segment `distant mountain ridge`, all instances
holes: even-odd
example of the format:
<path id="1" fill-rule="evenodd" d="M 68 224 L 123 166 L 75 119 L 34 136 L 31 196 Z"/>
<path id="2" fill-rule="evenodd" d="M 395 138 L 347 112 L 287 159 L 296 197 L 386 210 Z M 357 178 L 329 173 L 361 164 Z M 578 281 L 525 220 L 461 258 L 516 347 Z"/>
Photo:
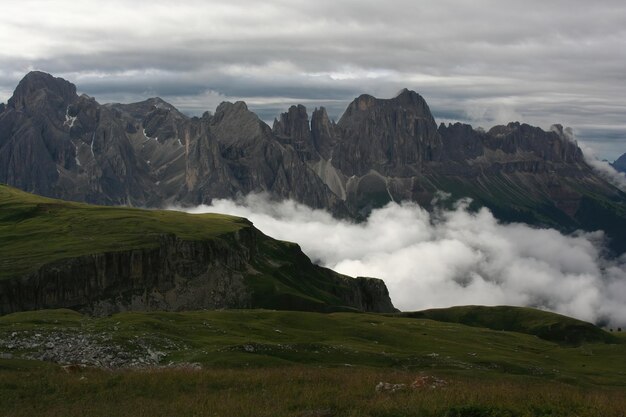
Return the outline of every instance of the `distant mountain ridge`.
<path id="1" fill-rule="evenodd" d="M 582 152 L 559 124 L 547 131 L 517 122 L 483 131 L 464 124 L 437 125 L 423 97 L 406 89 L 390 100 L 361 95 L 350 104 L 338 122 L 331 121 L 323 107 L 314 110 L 310 118 L 304 105 L 292 106 L 269 127 L 241 102 L 220 104 L 213 115 L 207 112 L 201 117 L 188 117 L 158 97 L 131 104 L 100 104 L 86 95 L 78 96 L 74 84 L 41 72 L 31 72 L 19 83 L 12 98 L 0 111 L 0 182 L 46 196 L 102 204 L 158 207 L 173 203 L 192 205 L 209 202 L 215 198 L 232 198 L 254 192 L 266 192 L 278 199 L 293 199 L 314 208 L 324 208 L 339 216 L 361 219 L 373 209 L 394 201 L 411 200 L 429 208 L 438 190 L 451 194 L 453 199 L 467 197 L 490 208 L 499 219 L 559 228 L 563 231 L 604 229 L 612 239 L 612 248 L 619 253 L 626 251 L 626 194 L 605 181 L 584 160 Z"/>
<path id="2" fill-rule="evenodd" d="M 481 327 L 501 331 L 510 331 L 529 334 L 561 344 L 570 345 L 579 345 L 583 343 L 619 343 L 619 339 L 590 323 L 550 312 L 527 307 L 505 306 L 457 306 L 448 308 L 430 309 L 414 312 L 396 313 L 400 316 L 463 324 L 474 327 Z"/>
<path id="3" fill-rule="evenodd" d="M 616 160 L 611 164 L 618 172 L 626 172 L 626 153 L 624 153 Z"/>

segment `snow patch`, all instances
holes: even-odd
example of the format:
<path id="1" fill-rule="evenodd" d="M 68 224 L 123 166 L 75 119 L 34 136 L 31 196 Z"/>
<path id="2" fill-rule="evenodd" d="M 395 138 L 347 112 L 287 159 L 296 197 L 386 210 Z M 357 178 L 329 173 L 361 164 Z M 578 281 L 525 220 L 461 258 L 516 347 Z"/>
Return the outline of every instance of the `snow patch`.
<path id="1" fill-rule="evenodd" d="M 64 126 L 68 125 L 70 129 L 72 128 L 77 118 L 77 116 L 69 116 L 69 105 L 66 110 Z"/>
<path id="2" fill-rule="evenodd" d="M 78 156 L 79 154 L 79 149 L 77 145 L 75 145 L 75 161 L 77 165 L 78 166 L 82 166 L 81 162 Z"/>
<path id="3" fill-rule="evenodd" d="M 389 188 L 389 181 L 387 178 L 386 185 L 386 190 L 388 194 L 389 198 L 390 196 L 390 201 L 395 202 L 396 202 L 393 197 Z"/>
<path id="4" fill-rule="evenodd" d="M 146 133 L 145 127 L 143 130 L 143 134 L 145 138 L 149 140 L 153 140 L 158 141 L 158 137 L 149 137 Z"/>

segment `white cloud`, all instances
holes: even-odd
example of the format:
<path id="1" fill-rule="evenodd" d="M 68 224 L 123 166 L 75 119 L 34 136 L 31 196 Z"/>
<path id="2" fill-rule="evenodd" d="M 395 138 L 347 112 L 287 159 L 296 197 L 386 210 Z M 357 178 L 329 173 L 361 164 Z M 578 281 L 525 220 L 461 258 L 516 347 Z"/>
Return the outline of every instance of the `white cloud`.
<path id="1" fill-rule="evenodd" d="M 455 210 L 430 213 L 413 203 L 391 204 L 373 212 L 367 221 L 359 224 L 334 218 L 325 211 L 311 209 L 291 201 L 271 202 L 263 196 L 251 195 L 240 201 L 217 200 L 210 206 L 201 206 L 187 211 L 194 212 L 220 212 L 246 217 L 252 220 L 256 227 L 272 237 L 299 243 L 306 254 L 319 263 L 351 276 L 373 276 L 385 279 L 395 306 L 403 310 L 411 310 L 469 304 L 498 305 L 502 304 L 535 306 L 591 321 L 609 321 L 622 326 L 626 323 L 626 258 L 612 262 L 602 257 L 603 232 L 584 233 L 568 236 L 551 229 L 537 229 L 521 224 L 500 224 L 487 209 L 469 213 L 466 203 L 460 203 Z"/>
<path id="2" fill-rule="evenodd" d="M 599 159 L 592 148 L 583 143 L 580 145 L 586 162 L 601 176 L 606 180 L 621 190 L 626 192 L 626 174 L 618 171 L 606 161 Z"/>

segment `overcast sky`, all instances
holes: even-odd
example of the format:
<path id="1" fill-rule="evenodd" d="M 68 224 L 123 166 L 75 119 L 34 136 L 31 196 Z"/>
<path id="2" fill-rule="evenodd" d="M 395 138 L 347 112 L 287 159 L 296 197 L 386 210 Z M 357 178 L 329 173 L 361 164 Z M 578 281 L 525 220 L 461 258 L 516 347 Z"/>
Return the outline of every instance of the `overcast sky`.
<path id="1" fill-rule="evenodd" d="M 47 1 L 3 0 L 0 15 L 0 102 L 6 102 L 20 78 L 31 69 L 43 70 L 76 83 L 79 91 L 94 96 L 101 102 L 131 102 L 158 95 L 191 115 L 214 109 L 220 101 L 242 99 L 265 120 L 270 120 L 293 103 L 303 103 L 310 109 L 324 104 L 332 116 L 338 119 L 348 102 L 363 92 L 389 98 L 405 86 L 424 95 L 438 121 L 463 121 L 487 128 L 499 123 L 517 120 L 545 127 L 558 122 L 573 128 L 578 138 L 594 149 L 598 156 L 612 160 L 626 151 L 626 2 L 563 0 L 540 1 L 442 0 L 435 2 L 420 1 L 247 1 Z"/>

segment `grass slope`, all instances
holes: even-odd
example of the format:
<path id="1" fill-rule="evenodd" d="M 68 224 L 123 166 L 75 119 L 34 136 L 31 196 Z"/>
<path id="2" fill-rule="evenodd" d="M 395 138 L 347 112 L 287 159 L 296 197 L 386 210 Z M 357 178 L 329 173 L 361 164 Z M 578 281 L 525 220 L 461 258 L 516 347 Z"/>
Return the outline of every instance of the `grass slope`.
<path id="1" fill-rule="evenodd" d="M 339 311 L 354 311 L 354 308 L 342 307 L 345 303 L 340 299 L 340 294 L 350 293 L 354 291 L 350 286 L 352 279 L 341 275 L 329 269 L 313 264 L 309 258 L 303 253 L 298 244 L 270 239 L 265 239 L 260 242 L 260 253 L 253 263 L 256 273 L 248 277 L 247 282 L 253 293 L 253 305 L 258 308 L 289 310 L 326 312 Z"/>
<path id="2" fill-rule="evenodd" d="M 427 319 L 446 322 L 463 324 L 469 326 L 524 333 L 537 336 L 543 339 L 565 344 L 578 345 L 585 342 L 596 343 L 614 343 L 618 341 L 614 336 L 589 323 L 561 315 L 531 308 L 506 306 L 489 307 L 483 306 L 458 306 L 449 308 L 433 309 L 415 312 L 399 313 L 404 317 Z"/>
<path id="3" fill-rule="evenodd" d="M 146 210 L 130 208 L 96 206 L 50 199 L 23 192 L 0 184 L 0 279 L 24 274 L 52 261 L 91 254 L 142 248 L 158 247 L 158 235 L 173 234 L 185 240 L 198 240 L 211 239 L 251 225 L 246 219 L 216 214 L 193 215 L 180 212 L 160 210 Z"/>
<path id="4" fill-rule="evenodd" d="M 539 380 L 502 378 L 496 380 L 479 377 L 442 375 L 449 383 L 444 389 L 406 390 L 395 393 L 377 393 L 374 387 L 381 381 L 410 384 L 417 374 L 404 371 L 364 368 L 316 368 L 295 366 L 286 368 L 252 369 L 215 369 L 200 371 L 172 370 L 157 370 L 138 372 L 110 372 L 87 369 L 71 375 L 56 369 L 38 369 L 3 371 L 0 383 L 0 415 L 15 417 L 172 417 L 214 416 L 219 417 L 574 417 L 621 417 L 626 406 L 626 396 L 623 389 L 585 388 Z"/>
<path id="5" fill-rule="evenodd" d="M 106 334 L 111 336 L 110 342 L 133 349 L 135 341 L 142 338 L 154 349 L 167 353 L 161 363 L 197 362 L 209 367 L 261 367 L 299 364 L 320 366 L 365 366 L 412 370 L 427 369 L 488 375 L 510 374 L 537 377 L 550 380 L 626 387 L 626 344 L 587 343 L 576 347 L 560 345 L 528 334 L 488 329 L 430 320 L 359 313 L 334 313 L 330 314 L 257 310 L 238 310 L 183 312 L 120 313 L 107 318 L 92 318 L 67 310 L 47 310 L 12 314 L 0 317 L 0 339 L 14 332 L 34 332 L 42 335 L 61 330 L 93 334 Z"/>
<path id="6" fill-rule="evenodd" d="M 622 416 L 626 405 L 626 344 L 586 344 L 576 347 L 559 345 L 530 335 L 413 318 L 351 313 L 322 314 L 257 310 L 171 313 L 125 313 L 106 318 L 92 319 L 67 310 L 56 310 L 12 314 L 0 318 L 0 340 L 14 333 L 45 334 L 59 330 L 111 335 L 113 343 L 132 345 L 136 339 L 150 340 L 155 349 L 167 350 L 171 346 L 162 362 L 201 362 L 205 370 L 161 369 L 106 371 L 89 368 L 66 373 L 54 365 L 18 359 L 20 352 L 12 351 L 16 359 L 0 359 L 0 415 L 15 416 L 202 416 L 365 416 L 380 417 L 403 416 L 494 417 Z M 404 390 L 396 393 L 377 393 L 375 387 L 380 381 L 409 384 L 421 375 L 433 375 L 448 382 L 445 386 L 435 389 Z"/>
<path id="7" fill-rule="evenodd" d="M 522 222 L 543 227 L 552 227 L 569 234 L 581 228 L 588 231 L 604 230 L 609 238 L 608 247 L 618 255 L 624 253 L 626 248 L 626 193 L 615 188 L 609 193 L 605 187 L 598 188 L 588 183 L 562 178 L 562 186 L 580 202 L 572 218 L 554 204 L 554 198 L 540 177 L 501 174 L 471 179 L 460 177 L 432 176 L 429 179 L 433 187 L 451 193 L 452 197 L 448 203 L 450 208 L 457 199 L 470 197 L 473 201 L 470 207 L 475 210 L 482 206 L 488 207 L 497 219 L 506 222 Z M 528 190 L 534 190 L 531 194 Z"/>

